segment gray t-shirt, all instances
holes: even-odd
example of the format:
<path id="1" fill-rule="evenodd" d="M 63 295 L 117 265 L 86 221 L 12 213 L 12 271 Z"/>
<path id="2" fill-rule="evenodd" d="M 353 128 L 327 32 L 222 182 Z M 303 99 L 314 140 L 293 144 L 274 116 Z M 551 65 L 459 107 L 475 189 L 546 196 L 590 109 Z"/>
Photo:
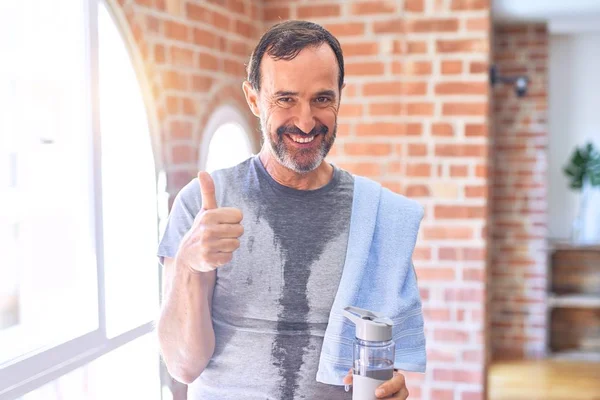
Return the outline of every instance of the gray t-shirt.
<path id="1" fill-rule="evenodd" d="M 336 167 L 331 181 L 324 187 L 310 191 L 296 190 L 279 184 L 267 173 L 259 157 L 255 156 L 232 168 L 212 173 L 216 185 L 217 204 L 222 207 L 236 207 L 242 210 L 245 232 L 231 262 L 218 269 L 213 299 L 212 316 L 216 339 L 214 355 L 202 375 L 188 387 L 189 400 L 210 399 L 220 400 L 237 399 L 255 400 L 330 399 L 351 399 L 351 393 L 345 393 L 343 386 L 326 385 L 315 381 L 323 338 L 344 265 L 348 240 L 354 181 L 352 175 Z M 159 256 L 174 257 L 181 239 L 191 226 L 194 218 L 201 208 L 201 197 L 198 179 L 193 179 L 176 197 L 158 252 Z"/>

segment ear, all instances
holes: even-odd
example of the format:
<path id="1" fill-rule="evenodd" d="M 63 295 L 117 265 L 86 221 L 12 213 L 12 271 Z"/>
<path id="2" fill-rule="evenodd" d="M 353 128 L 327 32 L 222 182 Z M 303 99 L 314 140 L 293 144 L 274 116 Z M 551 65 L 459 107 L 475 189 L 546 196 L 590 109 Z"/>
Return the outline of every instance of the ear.
<path id="1" fill-rule="evenodd" d="M 249 81 L 244 81 L 242 88 L 244 92 L 246 100 L 248 104 L 250 109 L 255 116 L 260 118 L 259 102 L 258 95 L 256 91 L 252 86 Z"/>

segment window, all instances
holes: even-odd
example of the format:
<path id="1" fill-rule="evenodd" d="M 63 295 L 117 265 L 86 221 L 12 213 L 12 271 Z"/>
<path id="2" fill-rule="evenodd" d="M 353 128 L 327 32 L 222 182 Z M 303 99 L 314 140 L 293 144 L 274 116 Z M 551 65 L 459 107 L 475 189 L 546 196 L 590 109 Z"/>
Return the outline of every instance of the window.
<path id="1" fill-rule="evenodd" d="M 249 130 L 246 122 L 236 109 L 230 106 L 221 106 L 211 117 L 206 127 L 200 158 L 201 163 L 200 168 L 205 170 L 210 173 L 216 170 L 231 167 L 243 161 L 252 155 L 255 147 L 256 147 L 252 137 L 248 134 Z"/>
<path id="2" fill-rule="evenodd" d="M 63 0 L 55 2 L 26 0 L 17 2 L 0 2 L 0 50 L 3 54 L 0 66 L 0 143 L 0 241 L 4 260 L 0 265 L 0 398 L 14 398 L 30 393 L 30 399 L 40 392 L 45 400 L 54 400 L 73 392 L 82 382 L 76 376 L 86 376 L 88 383 L 117 376 L 118 367 L 125 368 L 124 355 L 137 353 L 116 348 L 145 348 L 149 353 L 143 362 L 152 372 L 139 379 L 160 394 L 158 353 L 153 351 L 147 339 L 158 309 L 159 271 L 155 255 L 159 222 L 166 194 L 157 192 L 157 181 L 164 183 L 164 174 L 157 175 L 145 101 L 127 46 L 106 6 L 96 0 Z M 44 389 L 70 386 L 52 397 Z"/>

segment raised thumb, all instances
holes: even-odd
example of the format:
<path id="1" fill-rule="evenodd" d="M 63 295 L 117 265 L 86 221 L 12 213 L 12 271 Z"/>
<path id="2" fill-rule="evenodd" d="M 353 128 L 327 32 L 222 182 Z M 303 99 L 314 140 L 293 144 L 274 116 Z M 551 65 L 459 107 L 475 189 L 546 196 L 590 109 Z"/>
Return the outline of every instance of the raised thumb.
<path id="1" fill-rule="evenodd" d="M 204 171 L 200 171 L 198 175 L 202 199 L 202 208 L 206 210 L 215 209 L 217 208 L 217 203 L 215 193 L 215 187 L 214 182 L 210 174 Z"/>

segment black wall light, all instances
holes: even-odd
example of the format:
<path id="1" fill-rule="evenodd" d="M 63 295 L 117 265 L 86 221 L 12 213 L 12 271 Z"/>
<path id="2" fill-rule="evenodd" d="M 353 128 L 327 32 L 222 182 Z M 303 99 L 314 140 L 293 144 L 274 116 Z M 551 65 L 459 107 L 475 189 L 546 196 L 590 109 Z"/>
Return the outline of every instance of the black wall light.
<path id="1" fill-rule="evenodd" d="M 522 97 L 526 95 L 528 87 L 529 82 L 529 78 L 526 76 L 501 76 L 498 70 L 497 66 L 493 65 L 490 69 L 490 82 L 493 87 L 497 83 L 506 83 L 514 85 L 515 92 L 518 97 Z"/>

